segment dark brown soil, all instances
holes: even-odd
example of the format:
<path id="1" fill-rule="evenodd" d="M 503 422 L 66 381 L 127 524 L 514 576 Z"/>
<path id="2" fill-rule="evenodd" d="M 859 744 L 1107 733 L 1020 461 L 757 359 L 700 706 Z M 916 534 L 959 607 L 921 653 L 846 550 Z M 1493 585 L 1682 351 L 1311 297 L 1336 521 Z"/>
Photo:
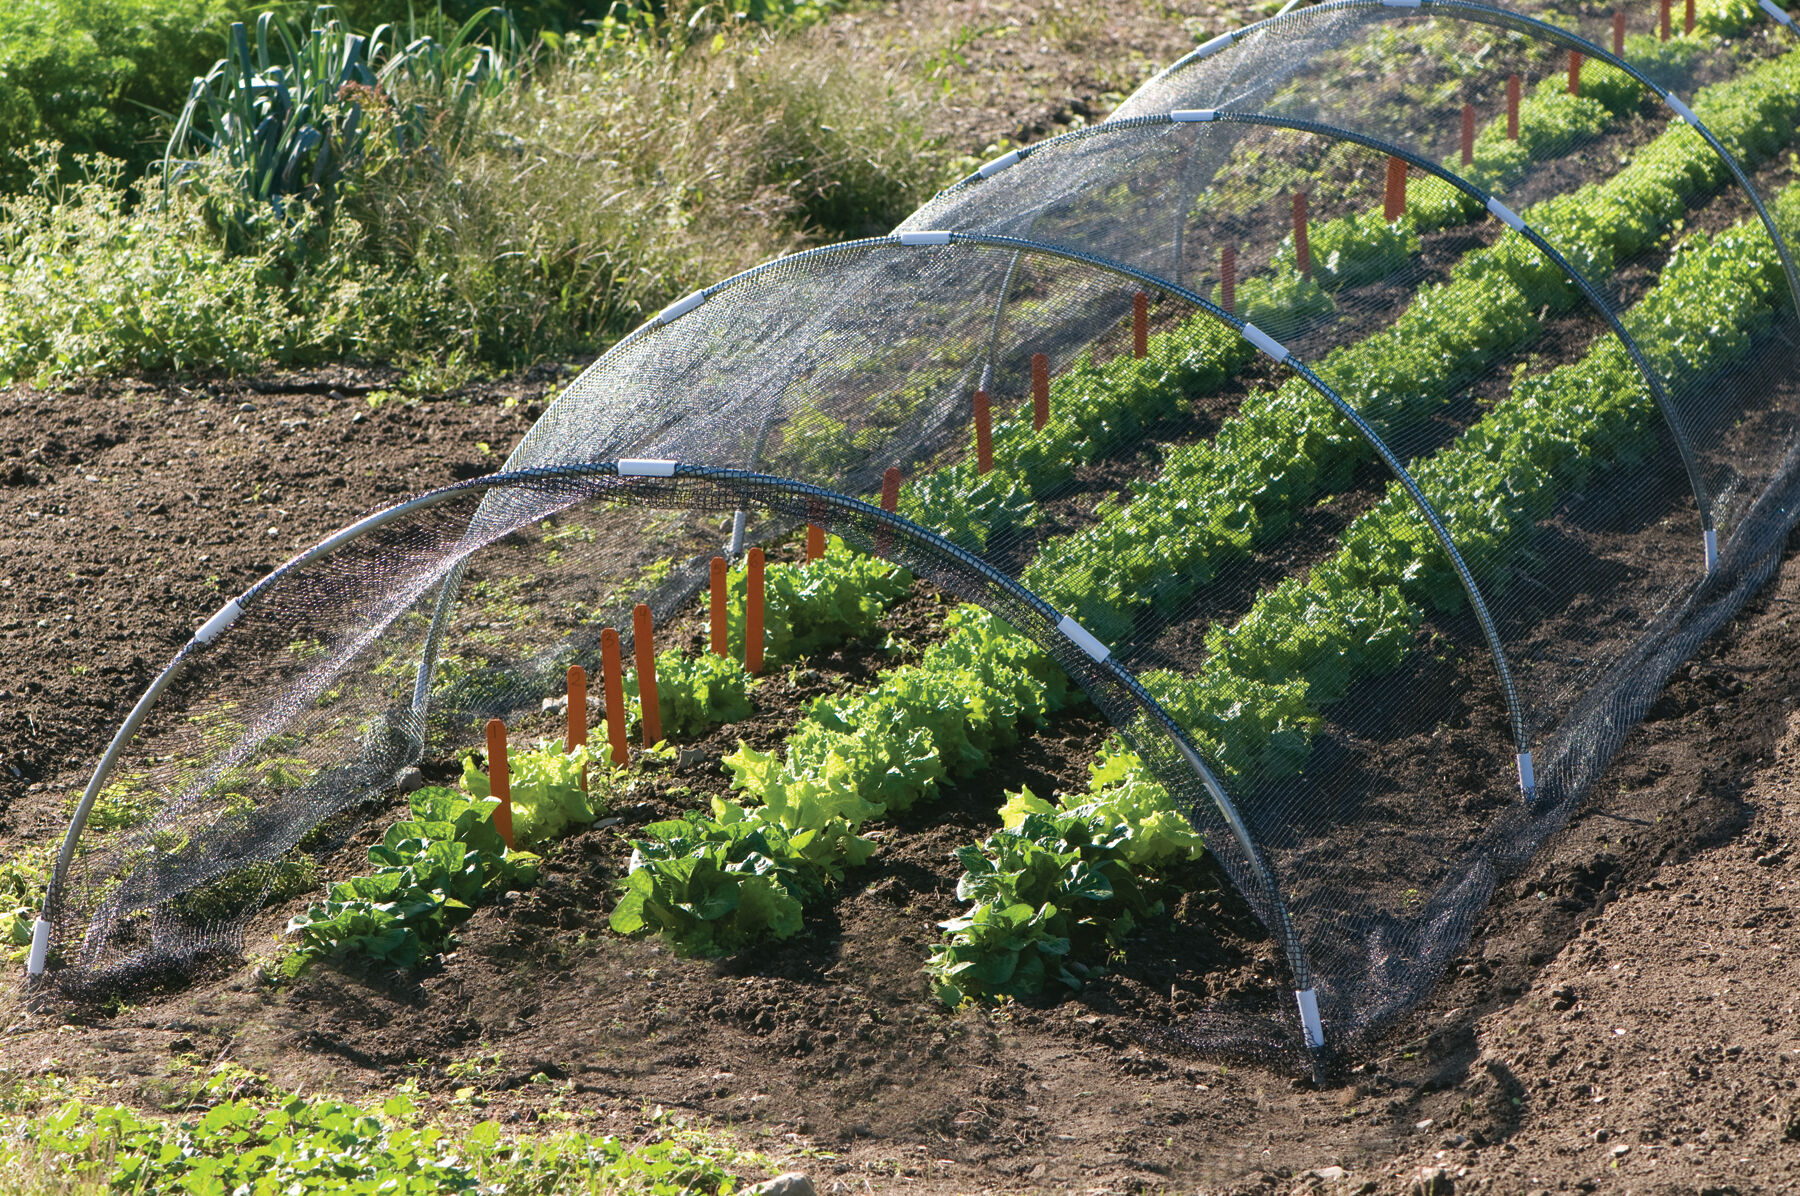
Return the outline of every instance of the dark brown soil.
<path id="1" fill-rule="evenodd" d="M 1436 994 L 1334 1088 L 1319 1092 L 1284 1070 L 1202 1059 L 1180 1050 L 1173 1035 L 1210 1004 L 1274 1016 L 1286 998 L 1279 954 L 1208 863 L 1177 873 L 1162 895 L 1170 915 L 1147 926 L 1124 957 L 1073 995 L 991 1011 L 945 1011 L 931 1001 L 919 966 L 955 905 L 953 849 L 991 831 L 1003 789 L 1078 784 L 1108 728 L 1083 706 L 1064 711 L 981 774 L 884 828 L 882 852 L 796 940 L 746 958 L 694 962 L 602 931 L 633 826 L 676 809 L 672 787 L 722 794 L 725 779 L 710 763 L 674 770 L 616 825 L 559 844 L 538 887 L 476 914 L 451 957 L 411 978 L 326 968 L 277 988 L 243 965 L 110 1011 L 30 1010 L 7 998 L 0 1068 L 118 1079 L 117 1099 L 163 1105 L 185 1056 L 257 1067 L 281 1083 L 367 1094 L 416 1078 L 433 1106 L 478 1101 L 501 1120 L 527 1121 L 557 1093 L 603 1122 L 635 1120 L 657 1103 L 726 1127 L 814 1175 L 821 1191 L 1014 1192 L 1538 1191 L 1775 1193 L 1800 1188 L 1800 1023 L 1789 954 L 1800 830 L 1800 638 L 1789 624 L 1800 585 L 1794 542 L 1777 580 L 1675 679 L 1570 828 L 1499 894 Z M 60 837 L 68 800 L 126 707 L 200 619 L 296 548 L 397 497 L 491 469 L 530 423 L 559 375 L 547 371 L 424 403 L 367 406 L 381 374 L 343 368 L 243 383 L 127 382 L 0 392 L 0 624 L 9 657 L 0 697 L 0 852 Z M 767 746 L 802 699 L 871 674 L 887 657 L 862 644 L 819 664 L 817 677 L 771 678 L 759 718 L 707 738 L 708 758 L 744 737 Z M 1411 784 L 1474 790 L 1468 755 L 1415 744 Z M 924 643 L 937 625 L 935 596 L 923 588 L 894 613 L 906 639 Z M 342 845 L 325 870 L 354 867 L 379 819 Z M 1494 743 L 1495 709 L 1475 704 L 1469 742 Z M 249 942 L 256 953 L 288 908 L 270 911 Z"/>

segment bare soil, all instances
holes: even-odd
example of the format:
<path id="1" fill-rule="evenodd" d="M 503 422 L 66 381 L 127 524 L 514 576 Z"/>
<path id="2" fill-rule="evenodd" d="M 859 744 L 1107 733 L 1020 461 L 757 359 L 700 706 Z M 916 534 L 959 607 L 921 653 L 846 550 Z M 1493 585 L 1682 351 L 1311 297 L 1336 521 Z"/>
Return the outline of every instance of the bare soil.
<path id="1" fill-rule="evenodd" d="M 1107 731 L 1083 706 L 1060 713 L 989 770 L 883 829 L 884 850 L 795 941 L 722 963 L 677 959 L 656 941 L 625 942 L 603 931 L 634 824 L 672 811 L 671 786 L 723 793 L 716 766 L 694 765 L 612 826 L 562 842 L 536 888 L 476 913 L 454 954 L 413 977 L 329 967 L 276 987 L 246 963 L 109 1010 L 28 1010 L 11 993 L 0 1011 L 0 1068 L 13 1074 L 50 1070 L 117 1081 L 116 1099 L 175 1109 L 192 1065 L 232 1060 L 284 1083 L 366 1095 L 415 1079 L 432 1105 L 523 1123 L 554 1107 L 604 1129 L 640 1125 L 658 1105 L 725 1127 L 813 1175 L 823 1192 L 1776 1192 L 1800 1189 L 1800 978 L 1789 957 L 1800 830 L 1800 631 L 1788 625 L 1800 599 L 1798 540 L 1774 582 L 1673 681 L 1572 825 L 1499 894 L 1433 997 L 1326 1091 L 1279 1067 L 1203 1058 L 1181 1048 L 1181 1033 L 1208 1006 L 1272 1015 L 1286 998 L 1278 952 L 1208 863 L 1175 874 L 1161 894 L 1170 914 L 1144 928 L 1119 966 L 1070 994 L 993 1011 L 945 1011 L 930 999 L 919 966 L 955 906 L 953 849 L 991 831 L 1003 789 L 1076 784 Z M 348 367 L 239 381 L 135 380 L 0 392 L 0 768 L 0 853 L 60 837 L 69 796 L 140 689 L 209 612 L 298 548 L 394 498 L 494 468 L 564 375 L 551 368 L 420 403 L 367 404 L 387 374 Z M 1033 129 L 1105 99 L 1107 40 L 1086 66 L 1033 46 L 1045 97 L 1023 105 L 968 98 L 970 127 Z M 842 655 L 817 677 L 770 683 L 761 720 L 708 738 L 708 753 L 776 733 L 800 701 L 882 664 L 866 647 Z M 936 603 L 926 590 L 895 614 L 915 642 L 931 635 Z M 1419 754 L 1417 783 L 1455 785 L 1462 762 Z M 349 868 L 382 825 L 376 816 L 325 867 Z M 1005 56 L 985 34 L 971 42 L 971 71 Z M 974 1 L 942 7 L 954 16 L 1025 9 Z M 282 907 L 254 928 L 252 954 L 292 909 Z M 1117 39 L 1147 36 L 1152 23 L 1133 8 Z M 1206 33 L 1238 18 L 1197 12 Z"/>

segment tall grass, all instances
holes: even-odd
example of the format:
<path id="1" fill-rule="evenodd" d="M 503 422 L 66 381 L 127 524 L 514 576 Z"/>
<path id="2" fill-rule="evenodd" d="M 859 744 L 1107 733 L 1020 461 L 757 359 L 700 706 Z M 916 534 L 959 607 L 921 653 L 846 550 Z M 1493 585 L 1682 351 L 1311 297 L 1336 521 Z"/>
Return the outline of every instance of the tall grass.
<path id="1" fill-rule="evenodd" d="M 38 150 L 30 189 L 0 201 L 0 380 L 163 369 L 227 370 L 346 357 L 432 365 L 438 378 L 596 351 L 673 297 L 768 257 L 820 241 L 887 230 L 940 183 L 949 154 L 928 132 L 932 99 L 897 58 L 866 55 L 805 32 L 784 34 L 738 22 L 692 44 L 648 41 L 611 22 L 596 37 L 564 40 L 520 86 L 460 114 L 438 101 L 420 137 L 394 137 L 398 114 L 435 101 L 401 78 L 379 103 L 358 96 L 368 123 L 361 166 L 338 185 L 335 210 L 293 199 L 248 242 L 226 248 L 218 197 L 228 181 L 222 162 L 203 162 L 196 186 L 178 188 L 165 204 L 103 159 L 86 158 L 76 182 L 59 182 L 51 150 Z"/>

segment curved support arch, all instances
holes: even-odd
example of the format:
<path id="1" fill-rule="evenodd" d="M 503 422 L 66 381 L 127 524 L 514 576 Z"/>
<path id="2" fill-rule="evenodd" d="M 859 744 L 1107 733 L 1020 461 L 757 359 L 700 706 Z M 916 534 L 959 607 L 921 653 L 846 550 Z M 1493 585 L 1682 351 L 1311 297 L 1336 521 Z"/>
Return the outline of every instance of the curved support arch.
<path id="1" fill-rule="evenodd" d="M 1717 535 L 1713 499 L 1703 477 L 1687 426 L 1640 346 L 1593 284 L 1527 222 L 1490 193 L 1428 157 L 1389 141 L 1319 121 L 1253 112 L 1222 110 L 1191 114 L 1201 119 L 1180 122 L 1171 114 L 1128 117 L 1064 134 L 1007 155 L 1005 169 L 1043 150 L 1067 142 L 1176 123 L 1210 123 L 1256 125 L 1308 133 L 1361 146 L 1397 158 L 1449 184 L 1478 202 L 1489 214 L 1522 235 L 1564 274 L 1620 341 L 1648 387 L 1651 397 L 1674 441 L 1696 502 L 1703 532 L 1703 571 L 1710 576 L 1718 565 Z M 985 173 L 978 171 L 939 193 L 945 195 L 975 186 L 999 173 L 998 169 Z M 1181 282 L 1147 274 L 1160 286 L 1180 294 Z M 997 339 L 1005 292 L 996 307 L 994 334 Z"/>
<path id="2" fill-rule="evenodd" d="M 1219 112 L 1215 120 L 1226 123 L 1241 123 L 1293 129 L 1356 143 L 1400 159 L 1452 185 L 1482 205 L 1493 216 L 1524 237 L 1569 278 L 1616 335 L 1639 370 L 1675 442 L 1699 510 L 1705 541 L 1705 572 L 1711 574 L 1717 567 L 1716 533 L 1712 497 L 1702 477 L 1686 424 L 1638 343 L 1590 281 L 1530 225 L 1496 197 L 1428 158 L 1379 139 L 1313 121 L 1251 113 Z"/>
<path id="3" fill-rule="evenodd" d="M 1796 308 L 1800 312 L 1800 275 L 1787 244 L 1762 199 L 1737 160 L 1684 103 L 1629 62 L 1601 46 L 1563 28 L 1522 13 L 1501 9 L 1473 0 L 1325 0 L 1306 9 L 1287 11 L 1213 38 L 1152 77 L 1139 91 L 1145 90 L 1195 63 L 1210 58 L 1257 32 L 1286 23 L 1315 20 L 1322 13 L 1358 10 L 1385 11 L 1396 17 L 1442 12 L 1474 22 L 1530 34 L 1615 67 L 1660 98 L 1674 116 L 1690 126 L 1708 143 L 1744 191 L 1774 243 L 1786 275 Z M 1790 19 L 1785 24 L 1799 34 L 1800 27 Z"/>
<path id="4" fill-rule="evenodd" d="M 1446 526 L 1396 453 L 1341 396 L 1274 339 L 1200 295 L 1159 276 L 1107 258 L 1025 238 L 1004 235 L 917 230 L 822 247 L 758 265 L 688 296 L 643 325 L 588 369 L 593 370 L 622 348 L 687 315 L 712 297 L 771 270 L 817 256 L 884 246 L 941 247 L 956 244 L 979 245 L 1036 253 L 1080 263 L 1145 284 L 1184 299 L 1234 331 L 1278 364 L 1290 368 L 1346 418 L 1402 483 L 1456 571 L 1487 642 L 1498 674 L 1519 761 L 1521 789 L 1528 804 L 1535 798 L 1527 725 L 1501 638 L 1482 593 Z M 429 632 L 426 660 L 433 659 L 449 602 L 443 598 Z M 514 470 L 538 428 L 549 415 L 549 409 L 513 451 L 503 468 Z M 429 677 L 421 674 L 415 692 L 429 691 Z M 445 598 L 452 601 L 455 593 L 446 580 Z M 1142 119 L 1146 123 L 1171 120 L 1166 116 Z M 567 392 L 550 409 L 567 400 Z"/>
<path id="5" fill-rule="evenodd" d="M 27 970 L 34 979 L 45 971 L 50 912 L 55 909 L 68 869 L 97 797 L 110 778 L 125 747 L 185 664 L 223 634 L 261 595 L 287 575 L 400 518 L 473 491 L 489 491 L 517 483 L 587 477 L 615 479 L 615 488 L 642 491 L 672 490 L 683 480 L 704 482 L 731 495 L 740 507 L 794 505 L 810 519 L 832 511 L 863 524 L 874 524 L 889 545 L 915 545 L 953 564 L 1038 618 L 1039 626 L 1019 628 L 1048 652 L 1090 696 L 1098 698 L 1088 672 L 1096 667 L 1125 692 L 1168 738 L 1191 769 L 1229 830 L 1275 920 L 1271 931 L 1281 936 L 1292 974 L 1307 1046 L 1317 1055 L 1324 1045 L 1310 962 L 1293 923 L 1275 873 L 1222 784 L 1181 727 L 1129 671 L 1078 624 L 989 562 L 902 516 L 829 489 L 773 475 L 665 461 L 618 461 L 500 473 L 447 486 L 375 513 L 306 550 L 262 578 L 205 623 L 153 681 L 116 732 L 74 812 L 48 885 Z M 467 553 L 449 569 L 438 603 L 449 595 L 449 581 L 462 575 Z M 468 548 L 469 554 L 485 546 L 487 539 Z"/>
<path id="6" fill-rule="evenodd" d="M 1403 463 L 1375 429 L 1329 385 L 1284 347 L 1255 327 L 1194 292 L 1145 271 L 1093 255 L 1011 236 L 961 233 L 916 233 L 895 235 L 914 238 L 913 244 L 983 244 L 1034 251 L 1096 266 L 1185 299 L 1237 333 L 1278 365 L 1291 369 L 1340 413 L 1398 478 L 1454 567 L 1490 648 L 1508 710 L 1516 749 L 1521 757 L 1521 785 L 1528 803 L 1536 796 L 1530 779 L 1529 744 L 1522 708 L 1500 636 L 1479 587 L 1443 521 Z"/>

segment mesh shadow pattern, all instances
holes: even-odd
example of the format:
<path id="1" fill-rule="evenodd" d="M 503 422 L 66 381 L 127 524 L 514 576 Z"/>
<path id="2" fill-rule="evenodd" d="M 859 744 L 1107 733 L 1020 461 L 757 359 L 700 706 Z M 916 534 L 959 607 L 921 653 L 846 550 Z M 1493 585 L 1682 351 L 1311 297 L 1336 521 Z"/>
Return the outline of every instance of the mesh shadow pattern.
<path id="1" fill-rule="evenodd" d="M 1669 41 L 1633 32 L 1615 56 L 1608 27 L 1453 0 L 1405 6 L 1334 0 L 1216 39 L 1142 86 L 1109 121 L 1009 154 L 939 194 L 891 235 L 785 257 L 696 293 L 644 324 L 574 381 L 514 450 L 503 471 L 390 507 L 297 558 L 235 600 L 235 619 L 187 645 L 123 733 L 92 797 L 148 817 L 86 832 L 57 870 L 44 988 L 73 993 L 145 982 L 235 951 L 284 862 L 326 829 L 392 798 L 405 770 L 476 746 L 490 717 L 527 732 L 571 663 L 599 671 L 601 633 L 647 602 L 660 622 L 691 604 L 721 546 L 775 542 L 812 523 L 996 615 L 1056 664 L 1118 730 L 1114 752 L 1163 788 L 1282 948 L 1296 996 L 1283 1019 L 1210 1016 L 1172 1033 L 1211 1052 L 1310 1063 L 1369 1044 L 1427 995 L 1494 892 L 1570 817 L 1672 670 L 1765 580 L 1793 522 L 1800 474 L 1800 287 L 1787 244 L 1800 229 L 1800 194 L 1786 167 L 1800 119 L 1800 58 L 1757 10 L 1708 9 L 1709 30 Z M 971 422 L 978 402 L 992 410 L 992 471 L 979 468 Z M 875 498 L 891 468 L 907 479 L 894 512 Z"/>

